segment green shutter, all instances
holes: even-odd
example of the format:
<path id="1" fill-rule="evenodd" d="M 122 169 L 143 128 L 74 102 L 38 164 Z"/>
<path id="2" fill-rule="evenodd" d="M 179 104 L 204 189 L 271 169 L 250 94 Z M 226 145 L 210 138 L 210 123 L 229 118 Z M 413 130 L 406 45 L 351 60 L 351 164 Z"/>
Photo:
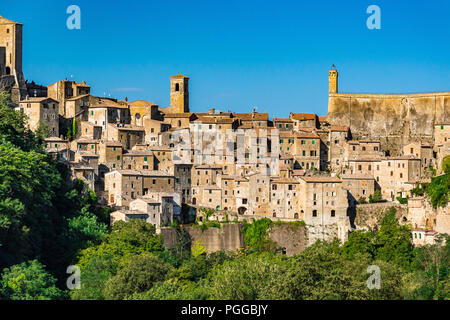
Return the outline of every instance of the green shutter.
<path id="1" fill-rule="evenodd" d="M 314 145 L 315 144 L 315 140 L 312 140 L 312 144 Z"/>
<path id="2" fill-rule="evenodd" d="M 117 158 L 117 160 L 120 160 L 120 155 L 118 155 Z"/>
<path id="3" fill-rule="evenodd" d="M 144 162 L 147 162 L 147 156 L 144 156 Z"/>

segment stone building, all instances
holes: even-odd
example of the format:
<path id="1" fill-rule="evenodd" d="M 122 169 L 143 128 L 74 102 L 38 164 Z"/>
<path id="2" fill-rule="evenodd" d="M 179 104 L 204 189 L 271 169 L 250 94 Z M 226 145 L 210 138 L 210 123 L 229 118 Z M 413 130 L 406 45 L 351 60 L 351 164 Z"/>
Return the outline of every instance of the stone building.
<path id="1" fill-rule="evenodd" d="M 298 130 L 302 128 L 319 128 L 319 121 L 317 115 L 313 113 L 290 113 L 290 118 L 292 121 L 294 130 Z"/>
<path id="2" fill-rule="evenodd" d="M 329 135 L 328 140 L 326 144 L 328 148 L 328 157 L 329 157 L 328 161 L 333 171 L 337 171 L 341 170 L 344 165 L 345 161 L 345 152 L 347 144 L 346 143 L 350 136 L 349 131 L 349 127 L 345 126 L 336 125 L 332 125 L 329 129 Z"/>
<path id="3" fill-rule="evenodd" d="M 49 137 L 45 139 L 44 138 L 45 151 L 49 153 L 55 160 L 64 161 L 70 161 L 72 158 L 72 153 L 70 149 L 70 145 L 68 140 L 63 139 L 59 137 Z"/>
<path id="4" fill-rule="evenodd" d="M 118 124 L 108 124 L 106 132 L 107 140 L 117 141 L 121 143 L 124 149 L 132 149 L 135 145 L 143 143 L 145 139 L 145 130 L 141 127 L 134 126 L 130 125 Z"/>
<path id="5" fill-rule="evenodd" d="M 345 154 L 344 158 L 346 163 L 349 159 L 381 157 L 383 154 L 381 150 L 381 143 L 376 140 L 349 140 L 346 145 Z"/>
<path id="6" fill-rule="evenodd" d="M 435 160 L 433 154 L 433 146 L 429 143 L 413 142 L 403 147 L 403 155 L 411 155 L 421 160 L 421 175 L 423 176 L 426 170 L 434 166 L 434 162 Z"/>
<path id="7" fill-rule="evenodd" d="M 90 86 L 84 82 L 78 83 L 74 81 L 65 80 L 58 81 L 48 86 L 47 85 L 47 90 L 48 96 L 55 100 L 59 101 L 59 114 L 64 118 L 73 118 L 77 112 L 81 111 L 80 105 L 89 105 Z M 68 105 L 65 103 L 70 99 L 71 99 Z M 82 96 L 81 100 L 77 101 L 81 96 Z M 71 100 L 76 97 L 78 99 Z"/>
<path id="8" fill-rule="evenodd" d="M 275 116 L 273 120 L 274 124 L 274 127 L 278 129 L 280 131 L 292 131 L 294 128 L 294 123 L 292 119 L 288 118 L 275 118 Z"/>
<path id="9" fill-rule="evenodd" d="M 319 239 L 324 240 L 330 240 L 336 237 L 342 241 L 346 241 L 348 232 L 350 227 L 347 212 L 348 207 L 347 192 L 343 187 L 342 180 L 336 177 L 300 177 L 301 190 L 300 199 L 300 218 L 305 221 L 307 226 L 312 226 L 309 230 L 310 240 L 310 244 Z"/>
<path id="10" fill-rule="evenodd" d="M 182 203 L 191 203 L 192 189 L 191 191 L 192 177 L 192 164 L 174 164 L 174 168 L 173 172 L 175 179 L 175 192 L 181 195 L 182 199 Z"/>
<path id="11" fill-rule="evenodd" d="M 376 189 L 375 181 L 373 175 L 365 174 L 344 174 L 341 176 L 343 188 L 348 191 L 348 197 L 350 206 L 354 206 L 362 199 L 368 202 L 369 198 L 373 194 Z"/>
<path id="12" fill-rule="evenodd" d="M 181 75 L 177 75 L 170 78 L 171 85 L 170 96 L 170 104 L 169 113 L 189 113 L 189 77 Z"/>
<path id="13" fill-rule="evenodd" d="M 276 218 L 301 219 L 300 212 L 300 195 L 302 191 L 300 189 L 300 181 L 297 179 L 285 177 L 283 178 L 273 178 L 270 183 L 270 217 Z"/>
<path id="14" fill-rule="evenodd" d="M 22 70 L 22 60 L 23 48 L 22 39 L 23 25 L 0 16 L 0 90 L 4 89 L 11 92 L 11 98 L 12 102 L 18 105 L 20 101 L 26 97 L 27 93 L 27 89 Z"/>
<path id="15" fill-rule="evenodd" d="M 28 119 L 27 123 L 29 128 L 33 131 L 38 130 L 41 124 L 47 124 L 49 128 L 49 136 L 59 136 L 59 120 L 58 105 L 58 101 L 51 98 L 45 97 L 33 97 L 31 98 L 27 98 L 24 100 L 20 101 L 20 110 L 26 115 Z"/>
<path id="16" fill-rule="evenodd" d="M 154 165 L 155 161 L 154 159 L 154 155 L 153 151 L 149 150 L 131 150 L 123 153 L 123 168 L 131 170 L 155 170 Z"/>

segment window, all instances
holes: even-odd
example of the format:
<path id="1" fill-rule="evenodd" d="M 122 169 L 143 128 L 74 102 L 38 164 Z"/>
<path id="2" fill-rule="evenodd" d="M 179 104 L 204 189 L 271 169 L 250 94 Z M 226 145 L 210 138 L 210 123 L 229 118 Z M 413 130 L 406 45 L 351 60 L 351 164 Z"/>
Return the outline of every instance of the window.
<path id="1" fill-rule="evenodd" d="M 331 210 L 331 217 L 335 217 L 335 210 Z"/>
<path id="2" fill-rule="evenodd" d="M 117 158 L 118 162 L 120 159 L 120 155 L 118 155 Z"/>
<path id="3" fill-rule="evenodd" d="M 175 86 L 175 91 L 180 91 L 180 87 L 178 83 L 176 83 Z"/>
<path id="4" fill-rule="evenodd" d="M 316 144 L 315 143 L 315 140 L 312 140 L 312 145 Z"/>
<path id="5" fill-rule="evenodd" d="M 317 217 L 317 210 L 313 210 L 312 215 L 313 217 Z"/>
<path id="6" fill-rule="evenodd" d="M 147 162 L 147 156 L 144 156 L 144 162 Z"/>

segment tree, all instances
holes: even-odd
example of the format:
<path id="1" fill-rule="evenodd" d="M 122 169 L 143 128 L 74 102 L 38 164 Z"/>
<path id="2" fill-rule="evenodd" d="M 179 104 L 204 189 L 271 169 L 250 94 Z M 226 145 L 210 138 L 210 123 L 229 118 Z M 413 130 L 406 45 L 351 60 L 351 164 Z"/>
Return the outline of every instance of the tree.
<path id="1" fill-rule="evenodd" d="M 449 288 L 450 282 L 450 237 L 446 235 L 438 238 L 435 244 L 430 245 L 426 245 L 416 248 L 416 254 L 412 263 L 414 272 L 405 280 L 407 291 L 405 294 L 408 299 L 450 299 L 450 293 Z"/>
<path id="2" fill-rule="evenodd" d="M 375 254 L 375 259 L 381 260 L 394 263 L 406 270 L 410 270 L 410 264 L 413 258 L 413 248 L 411 242 L 411 234 L 409 228 L 404 225 L 400 226 L 395 216 L 396 212 L 396 208 L 390 208 L 382 220 L 380 230 L 375 235 L 374 241 L 376 249 Z"/>
<path id="3" fill-rule="evenodd" d="M 371 195 L 369 195 L 369 203 L 374 203 L 381 202 L 382 200 L 382 194 L 380 190 L 375 190 L 373 194 Z"/>
<path id="4" fill-rule="evenodd" d="M 450 174 L 450 155 L 448 156 L 446 156 L 443 160 L 442 166 L 443 170 L 446 174 Z"/>
<path id="5" fill-rule="evenodd" d="M 74 300 L 102 300 L 105 298 L 103 293 L 105 285 L 105 283 L 117 273 L 118 265 L 110 254 L 106 254 L 100 257 L 95 257 L 88 261 L 87 265 L 81 269 L 81 289 L 71 291 L 71 298 Z"/>
<path id="6" fill-rule="evenodd" d="M 164 281 L 167 277 L 171 269 L 170 265 L 165 263 L 154 255 L 144 254 L 143 255 L 135 256 L 129 259 L 128 263 L 113 277 L 108 280 L 105 285 L 104 294 L 107 299 L 116 300 L 123 299 L 136 293 L 142 293 L 151 289 L 155 283 Z"/>
<path id="7" fill-rule="evenodd" d="M 260 252 L 267 251 L 275 251 L 276 245 L 268 236 L 267 230 L 271 227 L 273 223 L 269 218 L 263 218 L 258 220 L 253 219 L 253 222 L 250 224 L 246 223 L 243 229 L 244 241 L 247 247 L 254 251 Z"/>
<path id="8" fill-rule="evenodd" d="M 14 300 L 46 300 L 63 299 L 68 296 L 61 290 L 56 287 L 56 279 L 46 271 L 43 265 L 36 260 L 33 260 L 9 267 L 4 270 L 1 278 L 0 285 L 2 289 L 2 294 L 5 299 Z"/>
<path id="9" fill-rule="evenodd" d="M 215 267 L 209 277 L 209 290 L 212 299 L 223 300 L 247 300 L 264 299 L 267 297 L 267 293 L 277 280 L 285 271 L 286 262 L 281 255 L 276 255 L 266 252 L 264 253 L 255 253 L 245 256 L 238 257 L 230 261 L 226 261 L 221 265 Z"/>

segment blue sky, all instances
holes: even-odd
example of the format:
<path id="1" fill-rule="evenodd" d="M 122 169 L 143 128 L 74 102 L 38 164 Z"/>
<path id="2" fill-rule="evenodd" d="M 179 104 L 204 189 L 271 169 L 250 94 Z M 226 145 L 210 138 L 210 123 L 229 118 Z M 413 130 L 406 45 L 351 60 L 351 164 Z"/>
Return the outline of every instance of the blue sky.
<path id="1" fill-rule="evenodd" d="M 324 116 L 327 112 L 328 94 L 328 71 L 333 62 L 339 70 L 339 92 L 396 93 L 442 91 L 450 91 L 450 0 L 410 1 L 403 0 L 373 1 L 313 1 L 193 0 L 189 1 L 169 0 L 116 1 L 94 0 L 57 0 L 29 1 L 1 0 L 0 15 L 24 24 L 24 73 L 26 78 L 47 85 L 67 77 L 90 84 L 94 95 L 110 95 L 117 98 L 146 99 L 165 107 L 169 105 L 169 77 L 180 73 L 191 77 L 190 88 L 191 111 L 204 111 L 212 107 L 222 111 L 249 112 L 256 105 L 258 111 L 285 118 L 291 112 L 314 112 Z M 71 3 L 81 7 L 81 30 L 67 30 L 66 25 L 66 9 Z M 381 8 L 381 30 L 370 30 L 366 27 L 367 7 L 374 4 Z"/>

